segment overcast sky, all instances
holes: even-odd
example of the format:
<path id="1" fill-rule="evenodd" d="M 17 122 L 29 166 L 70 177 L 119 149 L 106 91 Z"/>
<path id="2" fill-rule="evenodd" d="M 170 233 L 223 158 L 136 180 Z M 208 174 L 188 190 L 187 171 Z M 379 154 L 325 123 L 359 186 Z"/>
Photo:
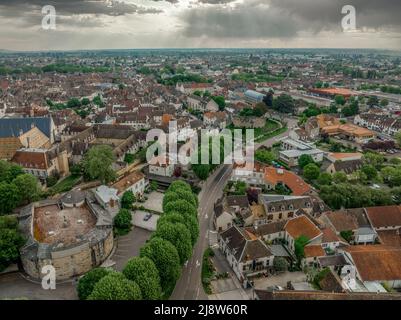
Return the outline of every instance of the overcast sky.
<path id="1" fill-rule="evenodd" d="M 124 0 L 119 1 L 101 0 L 0 0 L 0 49 L 29 50 L 59 50 L 121 48 L 179 48 L 183 47 L 198 48 L 237 48 L 241 47 L 264 48 L 366 48 L 401 49 L 401 0 L 160 0 Z M 346 4 L 353 5 L 356 9 L 356 30 L 352 32 L 343 32 L 341 25 L 342 16 L 341 9 Z M 41 10 L 44 5 L 53 5 L 57 11 L 56 30 L 43 30 L 41 24 L 43 16 Z"/>

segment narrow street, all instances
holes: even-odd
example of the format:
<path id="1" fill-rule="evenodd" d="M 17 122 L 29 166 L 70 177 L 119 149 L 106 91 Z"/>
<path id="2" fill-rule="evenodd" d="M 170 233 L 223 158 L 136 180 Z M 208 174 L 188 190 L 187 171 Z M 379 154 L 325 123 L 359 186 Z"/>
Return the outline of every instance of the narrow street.
<path id="1" fill-rule="evenodd" d="M 177 283 L 174 291 L 170 299 L 173 300 L 204 300 L 208 298 L 203 289 L 201 281 L 201 269 L 203 254 L 205 250 L 209 245 L 209 230 L 213 230 L 213 210 L 214 204 L 218 199 L 222 197 L 224 187 L 230 177 L 232 170 L 232 165 L 224 165 L 217 169 L 207 180 L 202 187 L 202 191 L 199 195 L 199 211 L 198 213 L 200 229 L 200 236 L 194 248 L 193 256 L 183 268 L 181 276 Z M 287 131 L 277 136 L 271 138 L 259 144 L 255 144 L 255 150 L 262 146 L 271 147 L 278 139 L 288 135 L 288 130 Z M 288 129 L 293 128 L 296 124 L 296 120 L 289 118 L 286 119 Z"/>

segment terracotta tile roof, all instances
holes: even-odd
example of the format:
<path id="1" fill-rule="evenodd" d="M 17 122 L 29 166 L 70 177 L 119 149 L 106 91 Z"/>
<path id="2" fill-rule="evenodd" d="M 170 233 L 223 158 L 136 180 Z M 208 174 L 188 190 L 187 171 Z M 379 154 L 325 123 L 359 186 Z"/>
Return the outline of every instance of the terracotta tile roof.
<path id="1" fill-rule="evenodd" d="M 331 228 L 325 228 L 321 230 L 323 234 L 322 239 L 322 243 L 338 242 L 341 241 L 341 240 Z"/>
<path id="2" fill-rule="evenodd" d="M 383 245 L 359 245 L 355 246 L 350 246 L 344 249 L 344 250 L 350 254 L 359 273 L 363 281 L 380 281 L 401 280 L 401 248 L 392 247 Z"/>
<path id="3" fill-rule="evenodd" d="M 362 158 L 362 153 L 329 153 L 329 156 L 336 159 L 337 160 L 341 160 L 343 161 L 348 158 Z"/>
<path id="4" fill-rule="evenodd" d="M 266 167 L 265 172 L 265 180 L 269 183 L 275 186 L 280 183 L 284 184 L 291 189 L 293 195 L 300 196 L 305 194 L 311 191 L 310 185 L 305 182 L 302 178 L 298 176 L 294 173 L 290 171 L 282 169 L 277 169 L 273 167 Z"/>
<path id="5" fill-rule="evenodd" d="M 308 245 L 304 247 L 304 250 L 305 258 L 318 257 L 322 257 L 326 255 L 325 252 L 321 246 L 322 245 Z"/>
<path id="6" fill-rule="evenodd" d="M 401 249 L 401 229 L 397 229 L 399 230 L 391 230 L 379 231 L 377 232 L 381 243 L 384 245 L 386 245 L 396 247 L 400 247 Z"/>
<path id="7" fill-rule="evenodd" d="M 130 187 L 139 181 L 143 179 L 144 179 L 144 174 L 140 172 L 136 171 L 124 177 L 113 185 L 112 188 L 113 188 L 117 189 L 119 194 L 123 192 Z"/>
<path id="8" fill-rule="evenodd" d="M 32 152 L 20 150 L 21 151 L 17 151 L 11 161 L 25 168 L 37 169 L 46 170 L 48 169 L 50 164 L 48 158 L 46 154 L 46 152 Z"/>
<path id="9" fill-rule="evenodd" d="M 322 233 L 310 219 L 303 215 L 290 220 L 289 220 L 285 226 L 285 230 L 290 234 L 293 239 L 296 239 L 301 236 L 305 236 L 310 240 L 311 240 L 317 237 L 322 234 Z"/>
<path id="10" fill-rule="evenodd" d="M 397 226 L 397 227 L 401 226 L 401 206 L 382 206 L 380 207 L 370 207 L 366 208 L 367 215 L 371 223 L 374 228 L 389 227 Z"/>

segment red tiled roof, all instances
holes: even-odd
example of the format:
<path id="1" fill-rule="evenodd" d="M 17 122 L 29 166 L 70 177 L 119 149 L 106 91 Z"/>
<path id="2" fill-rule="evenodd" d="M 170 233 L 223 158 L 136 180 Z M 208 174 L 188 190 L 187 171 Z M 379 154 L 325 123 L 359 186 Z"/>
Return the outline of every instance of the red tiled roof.
<path id="1" fill-rule="evenodd" d="M 291 189 L 293 195 L 300 196 L 305 194 L 311 191 L 310 185 L 305 182 L 302 178 L 298 176 L 293 172 L 282 169 L 277 169 L 273 167 L 266 167 L 265 172 L 265 180 L 269 183 L 275 186 L 276 184 L 281 183 L 285 184 L 289 188 Z"/>
<path id="2" fill-rule="evenodd" d="M 305 236 L 310 240 L 311 240 L 317 237 L 322 234 L 322 233 L 310 219 L 303 215 L 290 220 L 289 220 L 285 226 L 285 230 L 290 234 L 293 239 L 297 239 L 301 236 Z"/>

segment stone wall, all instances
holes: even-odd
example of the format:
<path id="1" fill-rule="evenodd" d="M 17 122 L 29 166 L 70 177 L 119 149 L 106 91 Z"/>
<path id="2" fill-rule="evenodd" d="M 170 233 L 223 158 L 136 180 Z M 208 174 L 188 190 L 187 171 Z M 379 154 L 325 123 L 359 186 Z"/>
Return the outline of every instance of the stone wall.
<path id="1" fill-rule="evenodd" d="M 25 272 L 32 277 L 37 279 L 41 278 L 41 269 L 46 265 L 53 265 L 56 270 L 56 277 L 57 281 L 68 279 L 77 276 L 81 275 L 89 271 L 93 268 L 98 266 L 105 261 L 113 249 L 114 241 L 112 229 L 109 229 L 106 237 L 93 244 L 86 242 L 82 243 L 64 250 L 54 250 L 50 252 L 51 258 L 49 259 L 41 259 L 37 257 L 30 259 L 28 255 L 21 255 L 21 259 Z"/>

